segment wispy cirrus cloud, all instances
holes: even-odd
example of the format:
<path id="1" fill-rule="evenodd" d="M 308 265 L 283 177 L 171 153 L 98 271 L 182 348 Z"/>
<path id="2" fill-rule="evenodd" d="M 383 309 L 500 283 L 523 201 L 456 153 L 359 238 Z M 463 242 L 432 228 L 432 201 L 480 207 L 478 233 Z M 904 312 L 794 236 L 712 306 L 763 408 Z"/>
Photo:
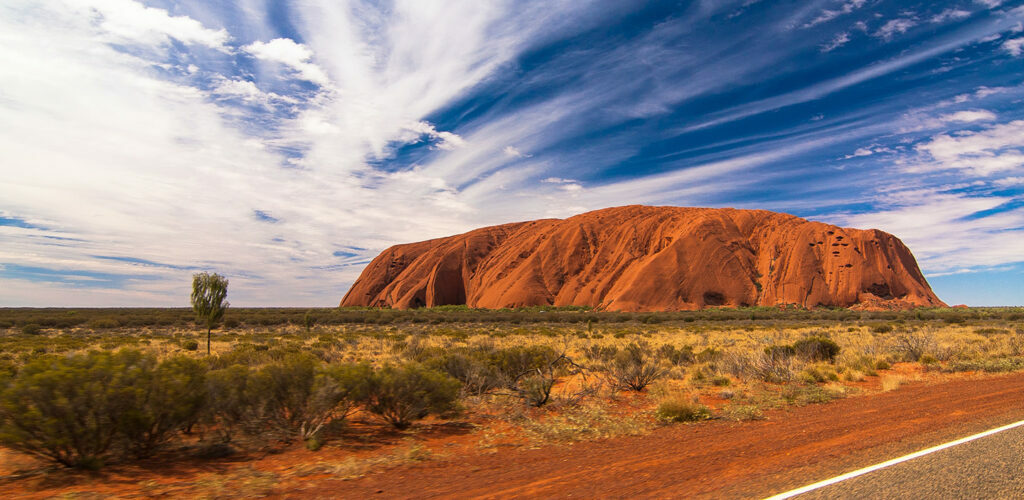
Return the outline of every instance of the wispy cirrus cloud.
<path id="1" fill-rule="evenodd" d="M 911 18 L 900 18 L 896 19 L 892 19 L 888 21 L 876 30 L 873 36 L 880 38 L 887 41 L 891 41 L 896 35 L 905 33 L 910 29 L 918 25 L 918 20 Z"/>
<path id="2" fill-rule="evenodd" d="M 815 17 L 802 26 L 807 28 L 831 21 L 841 16 L 849 14 L 862 7 L 866 4 L 866 0 L 844 0 L 835 9 L 824 9 Z"/>

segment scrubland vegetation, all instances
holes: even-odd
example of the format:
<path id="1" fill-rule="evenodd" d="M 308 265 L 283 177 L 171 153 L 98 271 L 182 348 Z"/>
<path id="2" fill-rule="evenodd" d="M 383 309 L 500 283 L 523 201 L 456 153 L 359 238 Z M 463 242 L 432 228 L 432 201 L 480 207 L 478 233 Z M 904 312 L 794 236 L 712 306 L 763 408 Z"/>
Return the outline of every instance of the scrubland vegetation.
<path id="1" fill-rule="evenodd" d="M 209 357 L 199 346 L 206 329 L 193 324 L 189 309 L 0 309 L 0 446 L 70 467 L 89 468 L 174 452 L 184 461 L 303 445 L 311 451 L 350 439 L 362 429 L 355 422 L 373 422 L 413 436 L 420 422 L 461 422 L 472 427 L 481 451 L 509 442 L 539 445 L 645 432 L 656 426 L 716 419 L 740 421 L 763 418 L 771 408 L 818 403 L 860 392 L 893 390 L 923 374 L 1024 370 L 1024 309 L 933 309 L 897 312 L 861 312 L 845 310 L 751 309 L 639 314 L 596 312 L 580 308 L 479 311 L 456 306 L 412 311 L 353 309 L 228 309 L 223 328 L 213 333 Z"/>

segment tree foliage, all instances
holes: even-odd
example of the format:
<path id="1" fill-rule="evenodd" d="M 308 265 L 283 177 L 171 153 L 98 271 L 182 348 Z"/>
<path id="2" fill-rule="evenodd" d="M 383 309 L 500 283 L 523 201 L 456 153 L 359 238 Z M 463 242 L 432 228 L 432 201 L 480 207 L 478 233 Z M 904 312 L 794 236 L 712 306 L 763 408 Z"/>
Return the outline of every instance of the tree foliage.
<path id="1" fill-rule="evenodd" d="M 210 353 L 211 330 L 219 325 L 229 304 L 226 300 L 227 296 L 228 281 L 225 277 L 218 274 L 205 272 L 193 274 L 191 301 L 197 322 L 207 327 L 208 331 L 207 354 Z"/>

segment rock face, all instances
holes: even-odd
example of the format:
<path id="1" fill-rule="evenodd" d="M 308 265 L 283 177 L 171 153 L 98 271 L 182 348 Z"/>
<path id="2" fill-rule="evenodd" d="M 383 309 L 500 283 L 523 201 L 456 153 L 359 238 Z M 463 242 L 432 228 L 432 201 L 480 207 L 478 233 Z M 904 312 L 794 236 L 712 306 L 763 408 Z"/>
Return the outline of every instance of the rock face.
<path id="1" fill-rule="evenodd" d="M 485 308 L 516 307 L 538 305 L 584 305 L 606 310 L 635 311 L 689 310 L 703 307 L 765 305 L 831 306 L 882 309 L 946 305 L 932 292 L 909 249 L 896 237 L 882 231 L 847 229 L 769 211 L 672 207 L 626 206 L 593 211 L 566 219 L 548 219 L 489 227 L 450 237 L 393 246 L 372 261 L 341 302 L 341 306 L 370 306 L 402 308 L 459 304 Z"/>

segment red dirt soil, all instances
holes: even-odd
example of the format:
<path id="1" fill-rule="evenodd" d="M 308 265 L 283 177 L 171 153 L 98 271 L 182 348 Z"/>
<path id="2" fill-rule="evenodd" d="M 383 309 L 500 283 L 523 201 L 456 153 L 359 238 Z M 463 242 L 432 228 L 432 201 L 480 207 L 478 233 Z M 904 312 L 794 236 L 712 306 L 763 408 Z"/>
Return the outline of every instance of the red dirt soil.
<path id="1" fill-rule="evenodd" d="M 898 238 L 883 231 L 848 229 L 770 211 L 674 207 L 628 206 L 598 210 L 566 219 L 550 219 L 488 227 L 451 237 L 395 246 L 384 251 L 369 264 L 341 302 L 341 306 L 366 306 L 404 308 L 458 304 L 487 308 L 547 305 L 573 305 L 625 311 L 689 310 L 704 307 L 798 305 L 804 307 L 829 306 L 882 309 L 945 305 L 932 292 L 909 249 Z"/>
<path id="2" fill-rule="evenodd" d="M 325 481 L 282 495 L 294 498 L 329 497 L 360 498 L 377 495 L 383 498 L 496 498 L 529 497 L 589 498 L 600 497 L 700 497 L 727 498 L 760 497 L 781 492 L 959 437 L 1024 418 L 1024 373 L 1007 376 L 963 379 L 935 384 L 912 384 L 895 391 L 770 413 L 768 420 L 742 423 L 720 422 L 664 427 L 649 435 L 530 450 L 513 450 L 489 455 L 394 469 L 351 481 Z"/>

